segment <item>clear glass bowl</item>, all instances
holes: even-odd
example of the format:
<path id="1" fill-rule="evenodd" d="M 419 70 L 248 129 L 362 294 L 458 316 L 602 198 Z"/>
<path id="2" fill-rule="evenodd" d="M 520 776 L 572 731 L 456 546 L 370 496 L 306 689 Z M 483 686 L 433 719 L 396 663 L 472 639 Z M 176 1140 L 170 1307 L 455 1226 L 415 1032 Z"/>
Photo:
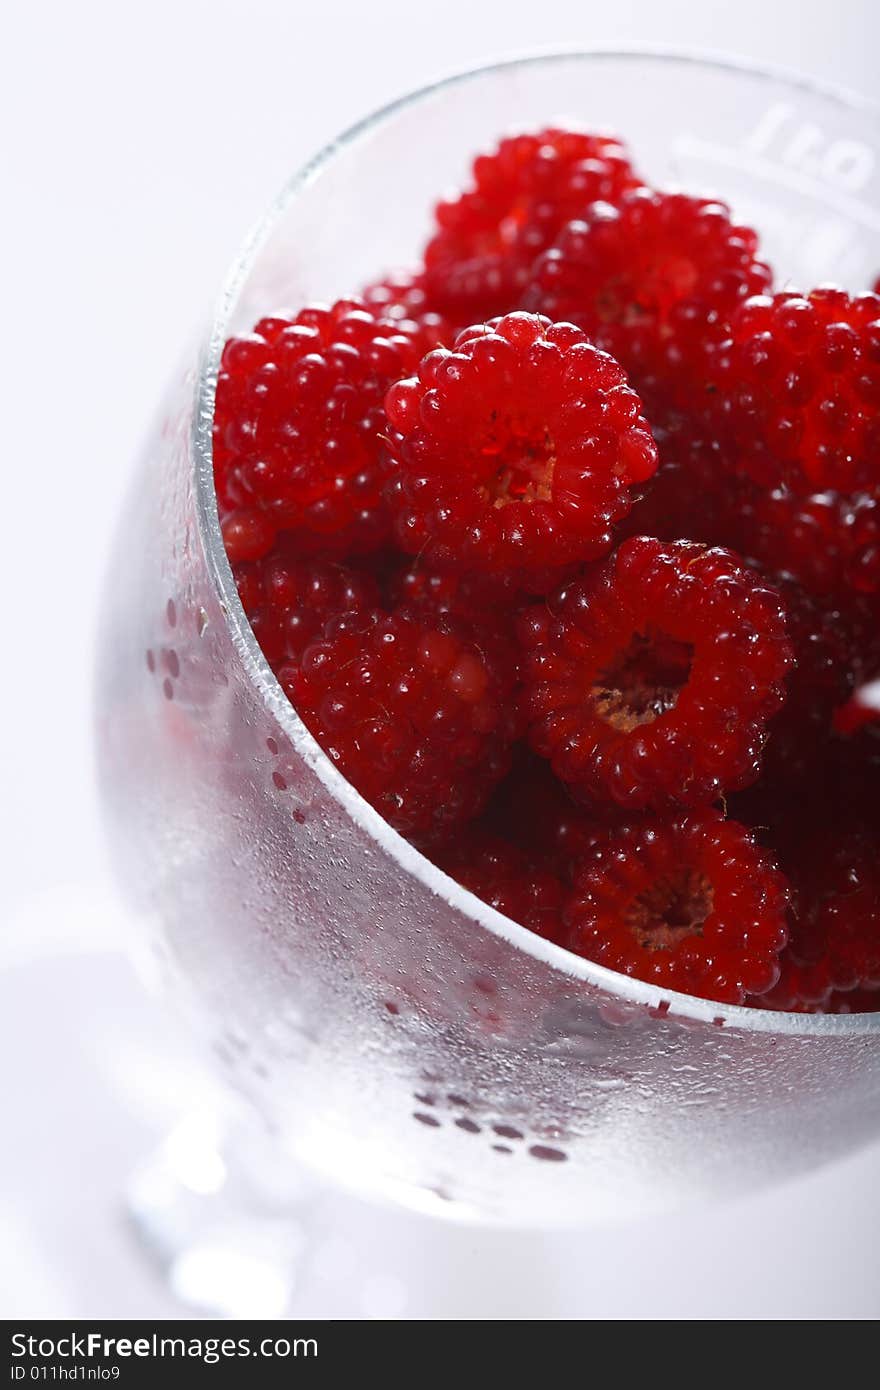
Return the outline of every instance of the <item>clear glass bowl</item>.
<path id="1" fill-rule="evenodd" d="M 394 104 L 341 137 L 292 180 L 231 272 L 201 357 L 179 375 L 136 477 L 108 584 L 100 669 L 100 761 L 110 829 L 131 900 L 147 920 L 166 976 L 185 987 L 231 1080 L 257 1103 L 280 1147 L 347 1184 L 435 1210 L 510 1223 L 570 1223 L 655 1207 L 690 1196 L 726 1193 L 808 1168 L 880 1132 L 880 1016 L 801 1017 L 715 1005 L 623 978 L 537 938 L 456 885 L 397 835 L 338 774 L 283 696 L 247 625 L 221 542 L 212 483 L 210 420 L 223 340 L 272 308 L 339 296 L 418 255 L 437 193 L 463 180 L 470 155 L 508 130 L 564 118 L 621 132 L 649 179 L 721 195 L 762 229 L 781 284 L 830 279 L 861 288 L 880 272 L 880 122 L 875 108 L 792 77 L 735 64 L 666 53 L 594 51 L 524 59 L 457 76 Z"/>

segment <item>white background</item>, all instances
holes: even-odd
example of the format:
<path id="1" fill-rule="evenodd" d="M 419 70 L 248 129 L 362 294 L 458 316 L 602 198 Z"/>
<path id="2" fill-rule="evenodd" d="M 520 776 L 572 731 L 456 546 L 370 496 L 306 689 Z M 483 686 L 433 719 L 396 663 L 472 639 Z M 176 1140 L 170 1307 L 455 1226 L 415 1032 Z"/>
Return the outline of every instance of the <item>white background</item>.
<path id="1" fill-rule="evenodd" d="M 3 563 L 2 801 L 2 1060 L 9 1132 L 0 1151 L 0 1217 L 10 1220 L 0 1250 L 0 1314 L 157 1315 L 171 1306 L 138 1262 L 118 1215 L 117 1193 L 126 1167 L 163 1116 L 162 1104 L 132 1109 L 123 1078 L 108 1086 L 99 1043 L 108 1003 L 89 998 L 95 974 L 57 956 L 116 942 L 92 787 L 89 719 L 94 619 L 116 505 L 164 381 L 202 317 L 243 234 L 293 168 L 340 129 L 391 97 L 454 68 L 527 49 L 619 39 L 713 48 L 784 63 L 872 94 L 876 89 L 877 19 L 873 0 L 708 2 L 547 0 L 529 6 L 494 0 L 374 0 L 368 4 L 271 0 L 153 0 L 139 8 L 94 0 L 33 4 L 7 11 L 0 74 L 4 266 L 0 439 L 0 551 Z M 878 1151 L 874 1149 L 807 1181 L 699 1218 L 551 1240 L 433 1230 L 411 1218 L 346 1208 L 345 1221 L 363 1252 L 382 1230 L 392 1294 L 360 1309 L 454 1316 L 868 1317 L 880 1312 L 880 1251 L 876 1242 Z M 159 1027 L 120 963 L 113 979 L 139 1018 L 144 1066 Z"/>

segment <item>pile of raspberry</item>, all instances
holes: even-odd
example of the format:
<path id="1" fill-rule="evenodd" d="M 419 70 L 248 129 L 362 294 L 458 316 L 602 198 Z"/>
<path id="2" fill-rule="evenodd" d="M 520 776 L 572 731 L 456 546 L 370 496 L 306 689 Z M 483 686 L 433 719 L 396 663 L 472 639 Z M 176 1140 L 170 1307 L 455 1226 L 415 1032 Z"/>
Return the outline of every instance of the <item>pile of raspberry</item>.
<path id="1" fill-rule="evenodd" d="M 880 1009 L 880 299 L 824 286 L 804 293 L 775 289 L 754 231 L 736 223 L 721 202 L 648 187 L 616 138 L 552 127 L 509 138 L 476 159 L 465 191 L 439 204 L 422 264 L 332 304 L 272 315 L 226 345 L 217 388 L 213 457 L 222 530 L 243 606 L 280 685 L 336 766 L 392 825 L 468 889 L 545 939 L 620 973 L 715 1001 L 803 1012 L 852 1012 Z"/>

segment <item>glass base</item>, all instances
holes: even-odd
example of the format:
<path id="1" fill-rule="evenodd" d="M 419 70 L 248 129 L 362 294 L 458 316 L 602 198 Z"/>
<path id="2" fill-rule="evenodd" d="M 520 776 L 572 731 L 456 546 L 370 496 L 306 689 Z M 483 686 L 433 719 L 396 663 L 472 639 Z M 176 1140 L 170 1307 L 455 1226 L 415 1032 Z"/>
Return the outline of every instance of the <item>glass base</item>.
<path id="1" fill-rule="evenodd" d="M 323 1221 L 323 1190 L 287 1160 L 282 1164 L 265 1136 L 214 1110 L 192 1114 L 174 1128 L 161 1145 L 133 1174 L 126 1193 L 127 1210 L 142 1244 L 159 1267 L 177 1299 L 200 1312 L 228 1318 L 279 1317 L 288 1313 L 301 1271 Z"/>

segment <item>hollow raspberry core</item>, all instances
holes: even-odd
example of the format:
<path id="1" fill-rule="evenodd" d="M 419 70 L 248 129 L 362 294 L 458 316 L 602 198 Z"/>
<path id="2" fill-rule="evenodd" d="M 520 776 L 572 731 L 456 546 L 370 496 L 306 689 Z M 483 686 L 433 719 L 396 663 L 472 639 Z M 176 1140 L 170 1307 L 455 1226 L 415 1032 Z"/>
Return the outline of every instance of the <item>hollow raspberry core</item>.
<path id="1" fill-rule="evenodd" d="M 701 928 L 712 912 L 714 897 L 713 886 L 704 873 L 694 870 L 682 869 L 661 879 L 636 897 L 627 911 L 626 922 L 641 949 L 652 951 L 672 948 L 688 937 L 701 935 Z"/>
<path id="2" fill-rule="evenodd" d="M 627 733 L 642 725 L 651 723 L 661 715 L 675 708 L 680 692 L 690 677 L 694 649 L 692 644 L 679 641 L 656 629 L 649 629 L 645 634 L 635 634 L 629 645 L 601 675 L 599 680 L 592 688 L 592 695 L 598 714 L 615 728 Z"/>
<path id="3" fill-rule="evenodd" d="M 496 509 L 517 503 L 550 502 L 553 494 L 553 483 L 556 461 L 554 444 L 548 433 L 542 441 L 532 439 L 527 434 L 522 436 L 515 435 L 498 457 L 494 473 L 485 486 L 487 498 Z"/>

